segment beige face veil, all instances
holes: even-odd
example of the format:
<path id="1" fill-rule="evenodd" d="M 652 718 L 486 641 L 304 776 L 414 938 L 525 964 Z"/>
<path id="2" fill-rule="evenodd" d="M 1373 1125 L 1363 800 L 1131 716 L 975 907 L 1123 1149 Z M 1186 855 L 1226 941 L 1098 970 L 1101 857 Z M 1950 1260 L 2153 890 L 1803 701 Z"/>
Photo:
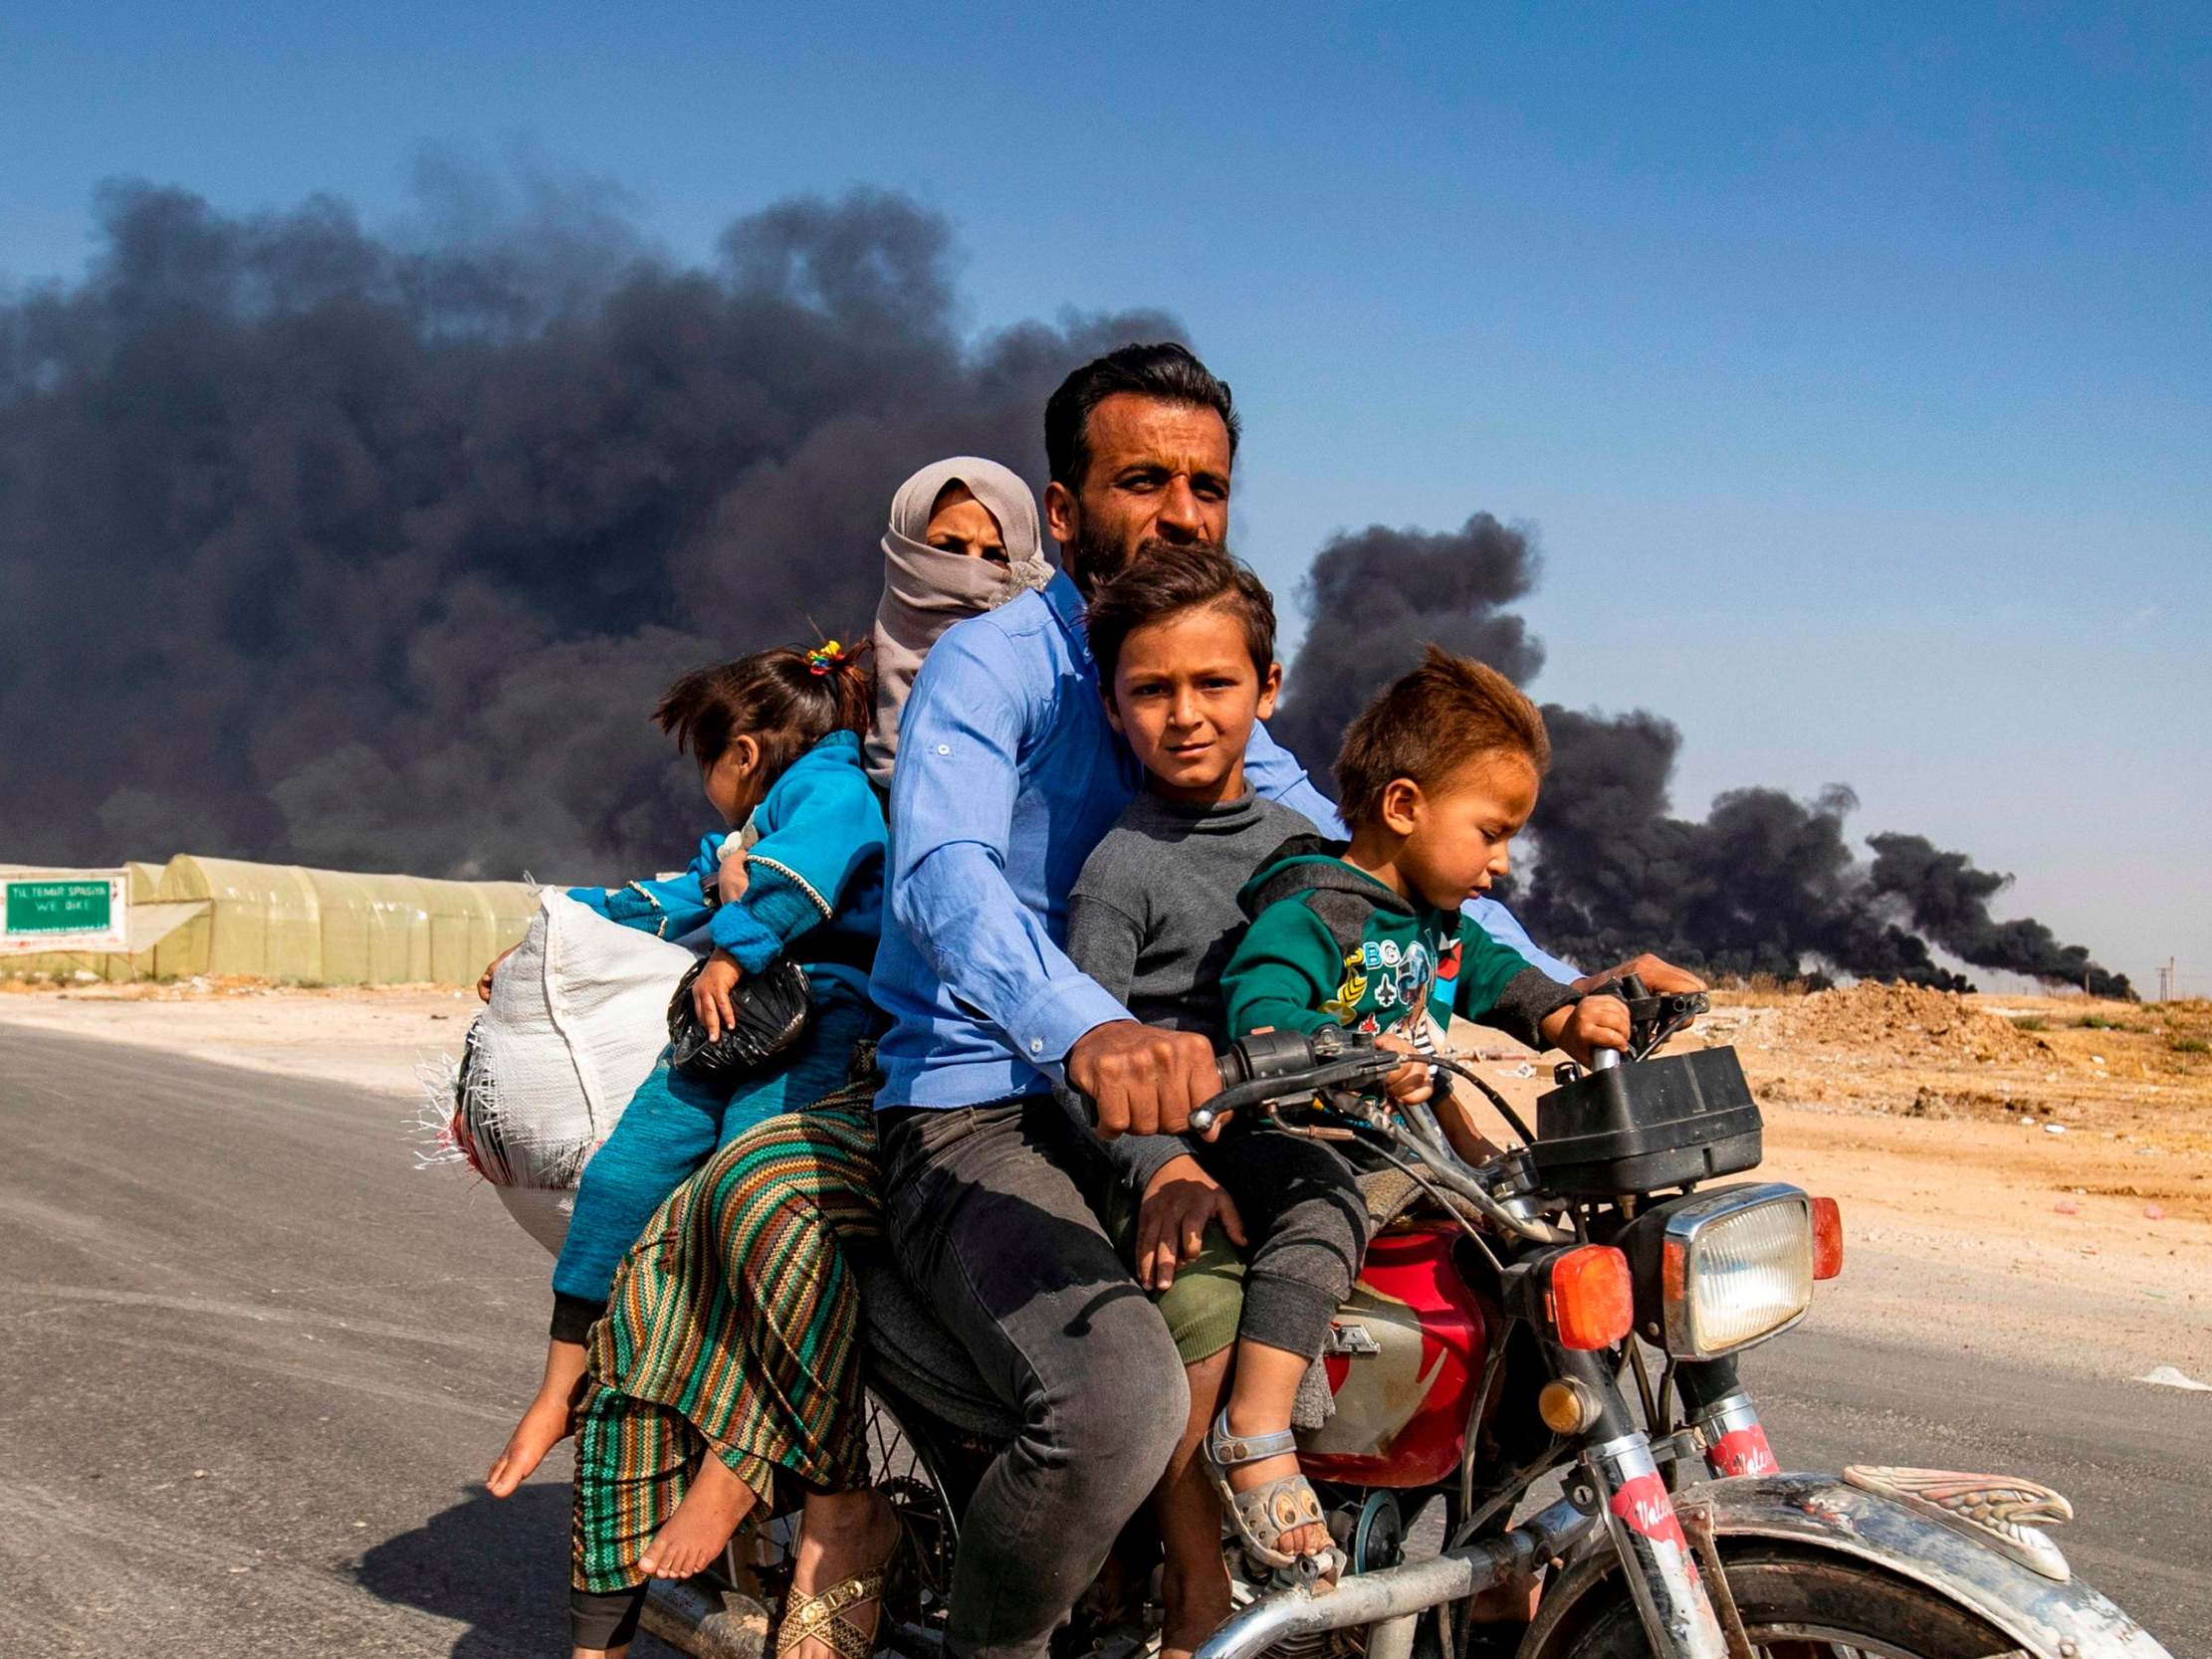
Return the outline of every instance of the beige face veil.
<path id="1" fill-rule="evenodd" d="M 1026 484 L 1008 468 L 979 457 L 955 457 L 932 464 L 909 477 L 896 493 L 882 545 L 886 580 L 874 627 L 874 654 L 878 690 L 873 726 L 865 747 L 868 773 L 878 786 L 887 788 L 896 752 L 899 716 L 924 657 L 938 638 L 958 621 L 986 612 L 1049 581 L 1053 569 L 1042 554 L 1035 501 Z M 998 524 L 1007 555 L 1007 564 L 930 548 L 925 538 L 938 497 L 953 483 L 963 484 Z"/>

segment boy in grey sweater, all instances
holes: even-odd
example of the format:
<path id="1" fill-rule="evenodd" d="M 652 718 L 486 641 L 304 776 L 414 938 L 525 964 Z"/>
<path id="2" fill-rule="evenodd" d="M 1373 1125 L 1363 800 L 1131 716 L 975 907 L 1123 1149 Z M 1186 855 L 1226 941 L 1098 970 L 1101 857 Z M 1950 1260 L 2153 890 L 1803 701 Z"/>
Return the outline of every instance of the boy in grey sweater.
<path id="1" fill-rule="evenodd" d="M 1247 920 L 1236 901 L 1239 889 L 1293 839 L 1313 836 L 1308 820 L 1299 812 L 1251 793 L 1214 803 L 1164 798 L 1148 790 L 1139 794 L 1088 858 L 1070 895 L 1067 948 L 1071 958 L 1145 1024 L 1204 1034 L 1219 1049 L 1227 1042 L 1220 978 Z M 1107 1155 L 1131 1189 L 1140 1192 L 1165 1161 L 1193 1149 L 1186 1137 L 1126 1135 L 1106 1143 Z"/>
<path id="2" fill-rule="evenodd" d="M 1068 955 L 1143 1022 L 1226 1039 L 1219 979 L 1245 924 L 1237 891 L 1288 842 L 1313 833 L 1303 815 L 1252 794 L 1241 761 L 1252 724 L 1270 714 L 1280 685 L 1271 597 L 1248 569 L 1213 547 L 1180 548 L 1134 566 L 1093 595 L 1086 624 L 1110 718 L 1145 770 L 1145 788 L 1091 855 L 1070 894 Z M 1126 1223 L 1133 1208 L 1136 1277 L 1158 1297 L 1191 1380 L 1192 1415 L 1155 1500 L 1167 1552 L 1165 1656 L 1185 1654 L 1230 1611 L 1219 1546 L 1221 1512 L 1199 1454 L 1219 1407 L 1239 1338 L 1291 1350 L 1303 1348 L 1317 1309 L 1324 1324 L 1350 1290 L 1368 1241 L 1369 1220 L 1348 1163 L 1328 1146 L 1232 1123 L 1216 1145 L 1177 1136 L 1120 1137 L 1106 1152 L 1119 1177 L 1108 1224 Z M 1269 1541 L 1278 1565 L 1329 1547 L 1316 1507 L 1312 1524 L 1288 1526 Z M 1224 1473 L 1233 1489 L 1262 1485 L 1296 1466 L 1288 1455 Z M 1231 1247 L 1251 1244 L 1248 1265 Z"/>

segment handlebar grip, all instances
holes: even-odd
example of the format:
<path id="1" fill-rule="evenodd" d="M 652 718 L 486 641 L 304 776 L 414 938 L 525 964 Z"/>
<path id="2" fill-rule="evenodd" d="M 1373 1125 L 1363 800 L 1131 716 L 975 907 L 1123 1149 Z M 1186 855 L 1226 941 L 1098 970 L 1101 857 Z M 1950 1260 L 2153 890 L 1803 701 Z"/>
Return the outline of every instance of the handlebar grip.
<path id="1" fill-rule="evenodd" d="M 1262 1056 L 1281 1068 L 1254 1066 L 1254 1039 L 1249 1038 L 1218 1060 L 1222 1077 L 1238 1079 L 1191 1113 L 1190 1127 L 1202 1136 L 1231 1112 L 1312 1096 L 1336 1087 L 1364 1088 L 1378 1083 L 1400 1064 L 1400 1057 L 1357 1037 L 1352 1042 L 1333 1041 L 1318 1055 L 1306 1038 L 1291 1034 L 1286 1040 L 1269 1033 L 1271 1052 Z"/>
<path id="2" fill-rule="evenodd" d="M 1385 1075 L 1399 1063 L 1397 1056 L 1378 1050 L 1371 1037 L 1330 1028 L 1321 1033 L 1269 1032 L 1251 1034 L 1216 1057 L 1222 1088 L 1189 1115 L 1189 1129 L 1203 1136 L 1230 1113 L 1339 1086 L 1364 1084 Z M 1090 1120 L 1096 1124 L 1095 1103 L 1088 1103 Z"/>
<path id="3" fill-rule="evenodd" d="M 1230 1113 L 1257 1105 L 1273 1097 L 1278 1091 L 1276 1085 L 1265 1079 L 1230 1085 L 1192 1112 L 1189 1125 L 1193 1131 L 1202 1135 L 1210 1132 L 1217 1122 Z"/>

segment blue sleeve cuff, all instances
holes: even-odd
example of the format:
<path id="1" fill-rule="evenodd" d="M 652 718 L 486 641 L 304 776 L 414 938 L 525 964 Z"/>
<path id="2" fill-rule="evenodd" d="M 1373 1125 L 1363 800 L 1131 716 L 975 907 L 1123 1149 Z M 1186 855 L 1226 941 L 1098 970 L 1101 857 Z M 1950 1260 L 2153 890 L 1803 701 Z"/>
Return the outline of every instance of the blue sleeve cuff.
<path id="1" fill-rule="evenodd" d="M 1051 981 L 1015 1009 L 1005 1028 L 1020 1058 L 1034 1066 L 1056 1072 L 1068 1052 L 1082 1036 L 1099 1025 L 1133 1017 L 1119 1001 L 1086 976 L 1068 975 Z"/>
<path id="2" fill-rule="evenodd" d="M 702 837 L 698 851 L 687 868 L 689 873 L 700 878 L 703 883 L 710 882 L 717 876 L 719 869 L 719 848 L 729 837 L 725 834 L 712 832 Z"/>
<path id="3" fill-rule="evenodd" d="M 819 908 L 795 885 L 762 859 L 749 863 L 751 878 L 746 894 L 737 903 L 719 908 L 709 926 L 710 936 L 748 972 L 759 972 L 779 952 L 793 951 L 799 938 L 824 920 Z"/>
<path id="4" fill-rule="evenodd" d="M 744 972 L 761 973 L 784 948 L 784 939 L 741 904 L 725 906 L 716 912 L 709 927 L 709 933 L 715 945 L 729 953 Z"/>

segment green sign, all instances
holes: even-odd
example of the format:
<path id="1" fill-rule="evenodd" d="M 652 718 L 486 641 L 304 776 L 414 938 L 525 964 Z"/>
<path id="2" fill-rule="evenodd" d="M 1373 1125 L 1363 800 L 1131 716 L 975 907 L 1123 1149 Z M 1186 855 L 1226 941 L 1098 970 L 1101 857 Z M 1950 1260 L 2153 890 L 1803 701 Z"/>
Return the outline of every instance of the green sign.
<path id="1" fill-rule="evenodd" d="M 6 882 L 5 927 L 8 933 L 65 937 L 78 934 L 111 932 L 111 884 L 106 880 L 29 880 Z"/>

